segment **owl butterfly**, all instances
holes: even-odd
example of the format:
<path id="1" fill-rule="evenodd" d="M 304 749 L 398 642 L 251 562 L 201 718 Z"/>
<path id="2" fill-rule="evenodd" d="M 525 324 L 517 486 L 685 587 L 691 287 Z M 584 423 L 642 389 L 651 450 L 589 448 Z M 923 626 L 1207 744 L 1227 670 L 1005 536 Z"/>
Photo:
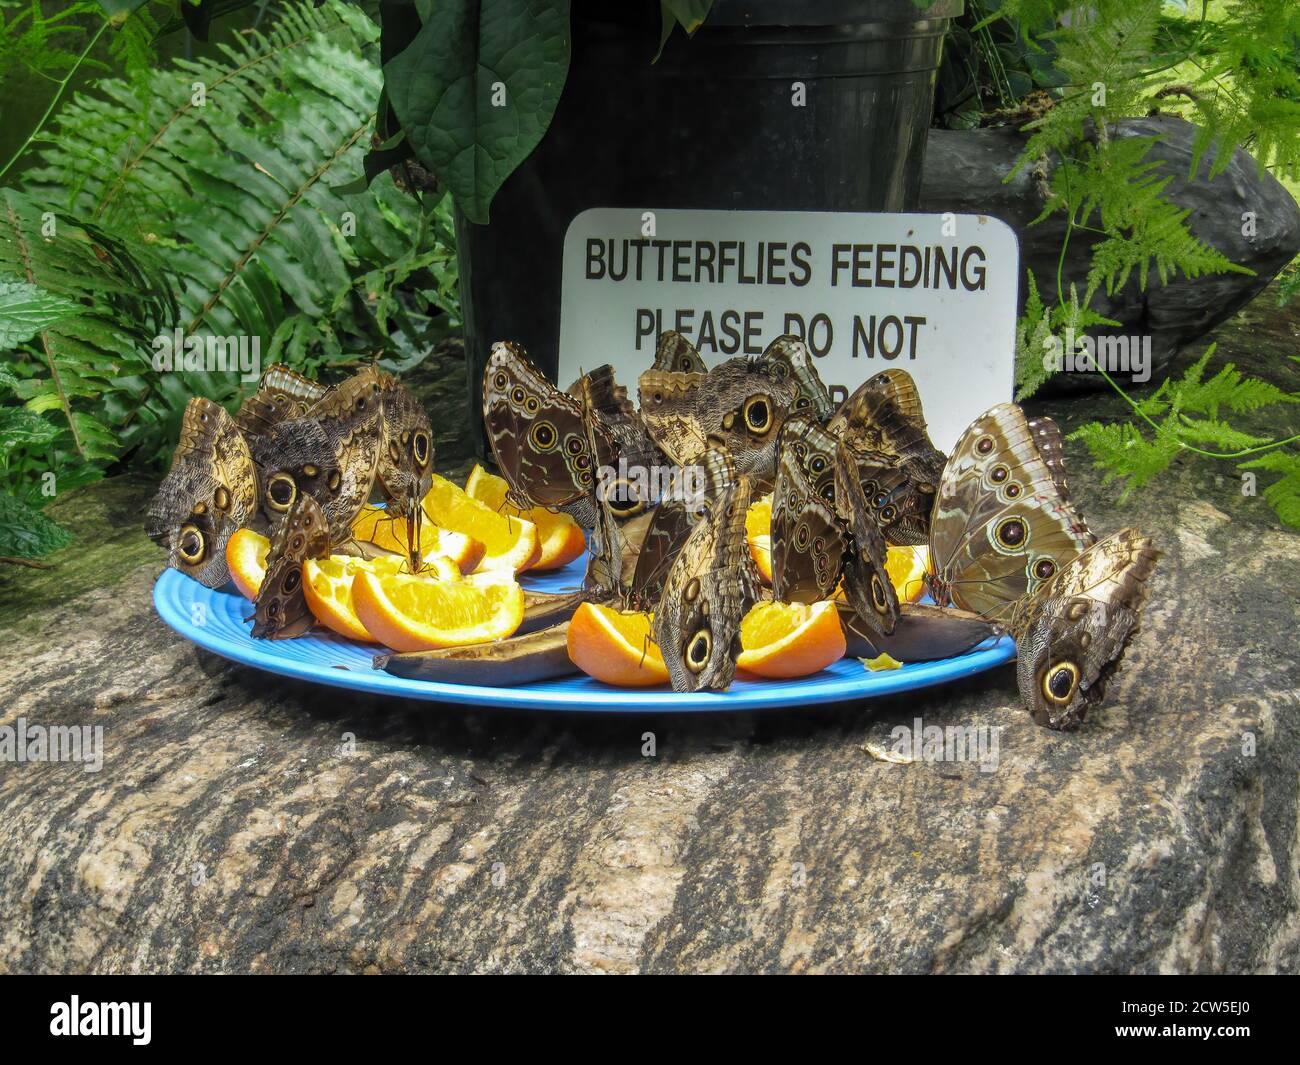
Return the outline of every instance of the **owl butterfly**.
<path id="1" fill-rule="evenodd" d="M 891 635 L 898 618 L 898 602 L 885 568 L 886 546 L 858 482 L 857 465 L 852 452 L 802 414 L 788 418 L 781 434 L 771 527 L 774 594 L 779 601 L 810 602 L 831 598 L 842 578 L 849 603 L 872 630 Z"/>
<path id="2" fill-rule="evenodd" d="M 254 604 L 252 636 L 256 638 L 277 639 L 295 638 L 310 630 L 315 621 L 306 602 L 303 586 L 302 563 L 308 559 L 327 557 L 330 550 L 329 527 L 323 509 L 312 495 L 302 492 L 296 498 L 290 510 L 275 526 L 267 558 L 267 569 Z"/>
<path id="3" fill-rule="evenodd" d="M 707 373 L 707 367 L 695 346 L 680 334 L 674 331 L 664 331 L 659 337 L 652 369 L 667 372 L 698 373 Z"/>
<path id="4" fill-rule="evenodd" d="M 864 490 L 890 543 L 924 544 L 936 489 L 946 458 L 929 440 L 918 390 L 910 374 L 900 369 L 889 369 L 873 376 L 848 397 L 827 424 L 827 430 L 862 456 Z"/>
<path id="5" fill-rule="evenodd" d="M 750 478 L 744 476 L 708 505 L 708 512 L 694 526 L 668 572 L 661 600 L 653 619 L 654 638 L 661 650 L 674 691 L 725 690 L 734 676 L 736 659 L 741 651 L 740 622 L 758 597 L 760 578 L 747 546 L 745 520 L 752 496 Z"/>
<path id="6" fill-rule="evenodd" d="M 555 508 L 584 502 L 593 496 L 599 467 L 611 464 L 615 453 L 615 440 L 607 429 L 584 413 L 583 401 L 559 390 L 529 361 L 520 346 L 506 341 L 494 344 L 483 377 L 483 414 L 489 444 L 497 463 L 510 488 L 510 503 L 523 508 L 535 505 Z M 596 512 L 589 501 L 585 504 L 584 525 L 590 529 Z"/>
<path id="7" fill-rule="evenodd" d="M 1138 631 L 1140 615 L 1159 553 L 1150 539 L 1131 527 L 1096 543 L 1060 568 L 1056 575 L 1018 605 L 1010 626 L 1017 643 L 1017 680 L 1022 699 L 1037 723 L 1056 729 L 1077 728 L 1091 708 L 1102 699 L 1109 676 L 1117 671 L 1128 643 Z"/>
<path id="8" fill-rule="evenodd" d="M 370 366 L 330 389 L 303 417 L 277 423 L 266 433 L 250 438 L 250 450 L 260 473 L 263 510 L 272 526 L 305 494 L 311 494 L 320 505 L 335 545 L 349 541 L 352 522 L 370 496 L 376 472 L 383 429 L 382 374 Z"/>
<path id="9" fill-rule="evenodd" d="M 794 413 L 809 414 L 818 424 L 825 424 L 835 412 L 835 406 L 816 369 L 813 357 L 803 341 L 791 334 L 776 338 L 765 350 L 761 358 L 772 364 L 777 377 L 782 380 L 790 379 L 795 384 L 797 391 L 791 408 Z"/>
<path id="10" fill-rule="evenodd" d="M 734 466 L 727 452 L 711 449 L 689 470 L 677 470 L 676 492 L 670 497 L 662 499 L 641 519 L 624 527 L 623 582 L 625 587 L 624 606 L 629 609 L 653 609 L 660 599 L 668 573 L 698 520 L 707 513 L 708 502 L 716 499 L 736 482 Z"/>
<path id="11" fill-rule="evenodd" d="M 775 476 L 777 437 L 781 423 L 794 401 L 798 390 L 791 379 L 779 380 L 774 364 L 761 359 L 737 358 L 726 361 L 705 374 L 648 370 L 639 377 L 638 388 L 642 418 L 651 437 L 675 465 L 689 465 L 711 447 L 729 450 L 739 475 L 749 474 L 762 483 Z"/>
<path id="12" fill-rule="evenodd" d="M 382 432 L 376 469 L 376 483 L 390 510 L 399 518 L 418 519 L 421 503 L 432 485 L 434 452 L 431 423 L 421 403 L 405 388 L 391 376 L 382 375 L 380 396 Z"/>
<path id="13" fill-rule="evenodd" d="M 615 381 L 613 368 L 607 364 L 582 376 L 569 387 L 568 393 L 578 399 L 592 420 L 612 438 L 615 452 L 609 457 L 610 464 L 617 458 L 620 469 L 650 469 L 664 463 L 664 457 L 649 435 L 639 413 L 628 398 L 626 389 Z M 642 510 L 652 501 L 645 492 L 629 490 L 635 486 L 624 483 L 621 495 L 640 503 Z M 603 448 L 596 443 L 596 451 L 603 452 Z M 598 474 L 606 473 L 603 465 Z"/>
<path id="14" fill-rule="evenodd" d="M 926 583 L 939 606 L 953 604 L 995 621 L 1007 619 L 1019 600 L 1033 595 L 1055 576 L 1062 567 L 1096 540 L 1069 501 L 1061 460 L 1060 431 L 1049 418 L 1027 421 L 1020 407 L 1009 403 L 995 406 L 975 420 L 959 440 L 941 478 L 930 529 L 931 568 Z"/>
<path id="15" fill-rule="evenodd" d="M 309 379 L 281 364 L 275 364 L 267 369 L 260 379 L 258 390 L 242 404 L 235 416 L 235 421 L 243 432 L 250 435 L 260 435 L 269 431 L 278 423 L 303 417 L 328 391 L 327 387 Z"/>
<path id="16" fill-rule="evenodd" d="M 171 466 L 147 512 L 146 533 L 169 552 L 168 564 L 213 589 L 222 586 L 230 578 L 224 552 L 231 533 L 250 522 L 257 511 L 257 473 L 247 444 L 231 416 L 222 407 L 200 396 L 190 399 L 183 418 L 180 437 Z"/>

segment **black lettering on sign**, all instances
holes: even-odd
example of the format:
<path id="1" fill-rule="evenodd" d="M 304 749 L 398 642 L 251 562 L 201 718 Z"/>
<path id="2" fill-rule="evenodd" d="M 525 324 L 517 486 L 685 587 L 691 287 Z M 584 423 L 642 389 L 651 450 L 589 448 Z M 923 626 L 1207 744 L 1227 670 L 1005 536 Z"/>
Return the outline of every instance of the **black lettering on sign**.
<path id="1" fill-rule="evenodd" d="M 857 358 L 861 355 L 873 359 L 877 354 L 883 359 L 891 361 L 899 357 L 906 345 L 909 361 L 917 358 L 917 338 L 920 327 L 926 324 L 927 319 L 923 316 L 907 316 L 901 319 L 894 315 L 881 316 L 871 315 L 866 321 L 860 316 L 854 316 L 853 337 L 851 357 Z"/>
<path id="2" fill-rule="evenodd" d="M 976 245 L 966 249 L 961 262 L 962 280 L 963 284 L 968 291 L 980 291 L 984 290 L 986 283 L 985 253 L 982 247 Z M 971 262 L 978 259 L 978 265 L 972 267 Z"/>
<path id="3" fill-rule="evenodd" d="M 604 243 L 598 238 L 587 238 L 587 255 L 586 278 L 593 280 L 603 278 L 605 272 L 604 263 Z"/>
<path id="4" fill-rule="evenodd" d="M 808 327 L 808 334 L 805 341 L 813 355 L 819 357 L 825 356 L 830 350 L 833 344 L 834 330 L 829 316 L 824 313 L 817 313 L 810 321 Z"/>
<path id="5" fill-rule="evenodd" d="M 800 241 L 795 244 L 791 251 L 791 262 L 793 267 L 799 271 L 797 275 L 792 271 L 790 275 L 790 283 L 797 287 L 806 286 L 811 280 L 812 276 L 811 259 L 811 247 L 805 242 Z"/>
<path id="6" fill-rule="evenodd" d="M 716 252 L 716 247 L 712 242 L 704 241 L 696 241 L 696 258 L 694 276 L 696 284 L 701 282 L 703 273 L 707 271 L 707 279 L 710 284 L 715 283 L 715 276 L 714 263 Z"/>
<path id="7" fill-rule="evenodd" d="M 642 347 L 642 341 L 648 337 L 658 337 L 659 312 L 641 308 L 635 312 L 634 349 L 640 351 Z"/>

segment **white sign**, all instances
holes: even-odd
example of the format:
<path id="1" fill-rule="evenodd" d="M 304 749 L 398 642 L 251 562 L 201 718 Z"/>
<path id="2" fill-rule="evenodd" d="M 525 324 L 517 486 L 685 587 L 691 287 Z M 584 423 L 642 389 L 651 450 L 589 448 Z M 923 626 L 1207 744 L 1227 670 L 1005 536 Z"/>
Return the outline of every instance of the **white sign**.
<path id="1" fill-rule="evenodd" d="M 734 356 L 760 353 L 772 339 L 787 332 L 803 337 L 816 359 L 817 369 L 837 402 L 873 374 L 893 365 L 907 369 L 917 380 L 934 444 L 948 451 L 966 426 L 989 406 L 1011 399 L 1014 373 L 1014 342 L 1020 269 L 1017 236 L 1004 222 L 983 215 L 657 210 L 598 208 L 582 212 L 569 224 L 564 245 L 558 381 L 562 388 L 584 371 L 609 362 L 635 398 L 637 376 L 651 365 L 659 333 L 673 328 L 695 343 L 710 366 Z"/>

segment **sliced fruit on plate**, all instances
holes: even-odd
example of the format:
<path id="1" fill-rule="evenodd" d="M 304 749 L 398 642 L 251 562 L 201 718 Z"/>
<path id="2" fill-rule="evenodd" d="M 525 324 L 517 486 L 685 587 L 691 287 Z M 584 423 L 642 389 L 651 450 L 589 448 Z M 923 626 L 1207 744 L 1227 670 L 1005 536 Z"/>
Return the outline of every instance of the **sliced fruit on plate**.
<path id="1" fill-rule="evenodd" d="M 524 518 L 537 526 L 540 555 L 530 568 L 534 570 L 550 570 L 559 568 L 578 558 L 585 551 L 586 543 L 581 527 L 567 514 L 536 507 L 522 511 L 505 501 L 509 485 L 504 479 L 490 473 L 476 464 L 466 482 L 465 491 L 468 496 L 484 504 L 500 514 Z"/>
<path id="2" fill-rule="evenodd" d="M 452 559 L 463 573 L 470 573 L 478 566 L 486 551 L 484 544 L 470 536 L 444 528 L 427 519 L 421 522 L 419 548 L 422 560 L 437 556 Z M 357 540 L 373 544 L 378 547 L 404 556 L 407 551 L 405 524 L 395 519 L 385 508 L 368 506 L 363 508 L 353 524 L 353 532 Z"/>
<path id="3" fill-rule="evenodd" d="M 251 601 L 256 598 L 266 571 L 266 562 L 269 549 L 269 539 L 249 529 L 241 528 L 231 535 L 226 546 L 226 558 L 232 581 L 243 596 Z"/>
<path id="4" fill-rule="evenodd" d="M 359 621 L 375 640 L 397 651 L 417 651 L 487 642 L 508 637 L 518 628 L 524 613 L 524 593 L 519 584 L 505 573 L 480 574 L 459 580 L 439 580 L 431 577 L 403 575 L 381 576 L 360 568 L 351 584 L 352 604 Z"/>
<path id="5" fill-rule="evenodd" d="M 752 503 L 746 515 L 746 530 L 748 547 L 763 579 L 770 584 L 772 579 L 770 532 L 772 505 L 771 493 Z"/>
<path id="6" fill-rule="evenodd" d="M 367 642 L 376 642 L 356 613 L 352 600 L 351 588 L 356 575 L 363 571 L 372 574 L 382 583 L 394 578 L 406 575 L 406 560 L 397 556 L 368 559 L 350 556 L 334 555 L 327 559 L 307 560 L 303 563 L 304 593 L 309 609 L 321 624 L 340 635 Z M 455 562 L 440 556 L 432 556 L 425 560 L 420 575 L 432 580 L 457 581 L 462 578 Z"/>
<path id="7" fill-rule="evenodd" d="M 568 653 L 571 661 L 590 676 L 605 683 L 623 687 L 642 687 L 669 683 L 669 676 L 660 651 L 651 636 L 651 615 L 643 612 L 622 612 L 602 605 L 583 603 L 577 608 L 569 625 L 568 638 Z"/>
<path id="8" fill-rule="evenodd" d="M 829 600 L 810 604 L 767 602 L 754 606 L 742 621 L 740 631 L 743 650 L 737 660 L 737 666 L 749 673 L 768 678 L 786 679 L 806 676 L 826 668 L 846 654 L 846 641 L 835 604 Z"/>
<path id="9" fill-rule="evenodd" d="M 426 517 L 435 524 L 481 541 L 485 545 L 486 553 L 477 566 L 476 572 L 507 570 L 515 574 L 531 567 L 540 555 L 537 527 L 529 520 L 511 515 L 497 513 L 494 509 L 468 495 L 464 490 L 442 477 L 434 475 L 431 489 L 422 503 Z"/>
<path id="10" fill-rule="evenodd" d="M 886 571 L 901 601 L 915 603 L 925 595 L 925 585 L 924 581 L 929 559 L 929 550 L 927 546 L 891 546 L 887 548 Z"/>
<path id="11" fill-rule="evenodd" d="M 751 503 L 746 515 L 746 528 L 747 536 L 751 538 L 770 535 L 773 495 L 769 493 Z"/>

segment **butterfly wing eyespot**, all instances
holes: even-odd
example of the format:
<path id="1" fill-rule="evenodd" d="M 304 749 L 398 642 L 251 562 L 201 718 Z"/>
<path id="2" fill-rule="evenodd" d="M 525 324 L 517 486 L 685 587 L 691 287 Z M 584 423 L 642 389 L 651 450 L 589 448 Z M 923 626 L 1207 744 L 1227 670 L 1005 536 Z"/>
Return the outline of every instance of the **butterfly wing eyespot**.
<path id="1" fill-rule="evenodd" d="M 418 464 L 422 467 L 428 464 L 431 454 L 431 443 L 427 433 L 420 431 L 414 437 L 412 446 L 414 455 Z"/>
<path id="2" fill-rule="evenodd" d="M 301 571 L 296 568 L 292 568 L 286 574 L 283 583 L 283 588 L 286 593 L 291 594 L 295 592 L 301 583 Z"/>
<path id="3" fill-rule="evenodd" d="M 700 628 L 693 634 L 686 647 L 685 660 L 687 666 L 694 673 L 698 674 L 707 666 L 712 652 L 712 636 L 709 628 Z"/>
<path id="4" fill-rule="evenodd" d="M 998 522 L 993 531 L 994 538 L 997 544 L 1003 548 L 1014 551 L 1023 548 L 1027 541 L 1027 531 L 1024 521 L 1018 517 L 1008 517 Z"/>
<path id="5" fill-rule="evenodd" d="M 193 524 L 188 523 L 182 526 L 177 543 L 177 550 L 182 561 L 189 565 L 196 565 L 203 561 L 207 553 L 206 544 L 206 538 L 201 530 Z"/>
<path id="6" fill-rule="evenodd" d="M 267 489 L 268 502 L 272 509 L 282 512 L 287 512 L 297 498 L 297 487 L 293 477 L 285 473 L 277 473 L 271 477 Z"/>
<path id="7" fill-rule="evenodd" d="M 231 502 L 231 496 L 229 490 L 223 485 L 217 488 L 214 494 L 214 502 L 216 507 L 220 510 L 224 511 L 229 510 Z"/>
<path id="8" fill-rule="evenodd" d="M 533 425 L 530 430 L 530 441 L 537 450 L 543 452 L 548 452 L 554 448 L 558 440 L 558 435 L 553 424 L 548 421 L 542 421 Z M 575 438 L 570 438 L 568 449 L 571 454 L 576 454 L 581 448 L 580 442 Z"/>
<path id="9" fill-rule="evenodd" d="M 1080 678 L 1080 669 L 1075 663 L 1068 661 L 1058 661 L 1050 664 L 1044 672 L 1042 683 L 1042 693 L 1045 699 L 1056 705 L 1064 705 L 1072 699 L 1077 689 Z"/>
<path id="10" fill-rule="evenodd" d="M 881 579 L 878 574 L 872 573 L 870 585 L 872 604 L 877 613 L 884 615 L 889 612 L 889 603 Z"/>
<path id="11" fill-rule="evenodd" d="M 764 435 L 771 430 L 773 422 L 771 403 L 766 395 L 756 395 L 748 398 L 745 402 L 742 409 L 743 418 L 747 428 L 756 435 Z"/>

